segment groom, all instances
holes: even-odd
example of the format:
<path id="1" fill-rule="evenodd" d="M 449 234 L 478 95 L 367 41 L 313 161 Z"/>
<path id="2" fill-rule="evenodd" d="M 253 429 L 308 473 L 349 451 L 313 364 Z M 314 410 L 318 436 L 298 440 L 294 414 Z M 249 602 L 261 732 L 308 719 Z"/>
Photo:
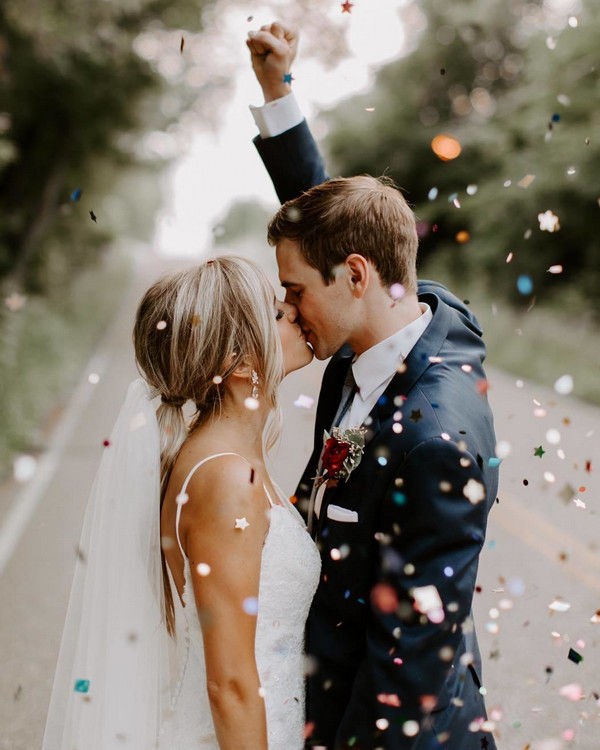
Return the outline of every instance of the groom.
<path id="1" fill-rule="evenodd" d="M 249 37 L 252 62 L 268 104 L 254 113 L 262 135 L 255 142 L 282 200 L 288 200 L 269 224 L 269 242 L 274 245 L 286 299 L 297 306 L 302 328 L 320 360 L 334 355 L 325 372 L 316 415 L 315 447 L 296 494 L 322 555 L 322 575 L 307 624 L 307 648 L 312 666 L 307 689 L 307 746 L 363 750 L 476 750 L 495 747 L 482 697 L 481 662 L 470 613 L 480 552 L 484 543 L 487 516 L 497 494 L 494 424 L 485 393 L 484 346 L 476 320 L 446 289 L 432 282 L 416 285 L 417 239 L 414 216 L 399 191 L 388 181 L 365 176 L 327 181 L 318 150 L 303 119 L 278 133 L 294 109 L 286 83 L 296 48 L 296 34 L 276 23 Z M 339 441 L 323 450 L 323 433 L 338 426 Z M 353 457 L 342 466 L 350 441 L 359 444 Z"/>

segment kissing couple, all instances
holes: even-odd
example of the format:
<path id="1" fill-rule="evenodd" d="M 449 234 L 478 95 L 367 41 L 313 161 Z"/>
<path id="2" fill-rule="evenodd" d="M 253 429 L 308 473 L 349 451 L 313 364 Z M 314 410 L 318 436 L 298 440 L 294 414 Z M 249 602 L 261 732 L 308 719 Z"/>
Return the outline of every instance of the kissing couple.
<path id="1" fill-rule="evenodd" d="M 480 657 L 471 612 L 479 556 L 498 483 L 493 421 L 485 393 L 481 331 L 470 311 L 441 284 L 416 280 L 417 238 L 414 214 L 392 181 L 365 176 L 330 179 L 304 119 L 277 133 L 267 132 L 273 109 L 297 109 L 287 82 L 297 46 L 296 32 L 278 23 L 252 33 L 247 43 L 266 104 L 254 113 L 262 128 L 256 144 L 284 203 L 269 224 L 268 240 L 275 249 L 285 300 L 278 300 L 262 269 L 248 260 L 224 255 L 157 281 L 140 301 L 133 328 L 135 356 L 141 377 L 130 385 L 90 495 L 42 750 L 300 750 L 305 747 L 333 750 L 474 750 L 496 748 L 484 707 Z M 292 502 L 282 495 L 266 469 L 265 453 L 277 438 L 278 391 L 282 378 L 312 361 L 329 359 L 317 406 L 314 449 Z"/>

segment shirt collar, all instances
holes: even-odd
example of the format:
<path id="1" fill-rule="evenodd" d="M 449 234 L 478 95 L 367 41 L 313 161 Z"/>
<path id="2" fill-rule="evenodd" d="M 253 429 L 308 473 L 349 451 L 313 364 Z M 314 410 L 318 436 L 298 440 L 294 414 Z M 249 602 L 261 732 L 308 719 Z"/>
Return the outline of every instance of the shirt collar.
<path id="1" fill-rule="evenodd" d="M 423 314 L 412 322 L 389 337 L 376 344 L 358 356 L 352 365 L 353 373 L 361 399 L 366 400 L 376 389 L 393 376 L 399 366 L 406 358 L 433 318 L 430 306 L 425 303 L 419 303 Z"/>

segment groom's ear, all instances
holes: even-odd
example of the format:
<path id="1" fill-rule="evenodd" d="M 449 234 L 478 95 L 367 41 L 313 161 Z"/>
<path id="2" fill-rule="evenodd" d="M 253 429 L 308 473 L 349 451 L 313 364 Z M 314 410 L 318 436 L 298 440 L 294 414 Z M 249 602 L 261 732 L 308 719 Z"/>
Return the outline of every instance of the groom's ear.
<path id="1" fill-rule="evenodd" d="M 347 280 L 352 294 L 357 300 L 364 296 L 370 280 L 370 269 L 369 262 L 361 255 L 357 253 L 352 253 L 345 260 L 345 264 L 347 276 Z"/>

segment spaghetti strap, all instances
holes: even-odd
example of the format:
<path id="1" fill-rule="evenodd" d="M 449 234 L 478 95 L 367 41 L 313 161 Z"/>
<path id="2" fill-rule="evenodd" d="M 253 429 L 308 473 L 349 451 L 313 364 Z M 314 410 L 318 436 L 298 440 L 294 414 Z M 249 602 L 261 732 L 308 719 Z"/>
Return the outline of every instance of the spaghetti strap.
<path id="1" fill-rule="evenodd" d="M 250 465 L 246 458 L 240 454 L 232 452 L 223 452 L 206 457 L 194 465 L 188 474 L 179 493 L 178 498 L 186 494 L 188 484 L 196 470 L 209 461 L 216 458 L 227 456 L 237 456 L 241 458 Z M 179 526 L 182 508 L 185 503 L 183 502 L 177 502 L 176 523 L 176 536 L 179 547 L 180 550 L 184 559 L 186 559 L 186 555 L 181 544 L 179 532 Z M 268 502 L 271 502 L 270 497 Z"/>

